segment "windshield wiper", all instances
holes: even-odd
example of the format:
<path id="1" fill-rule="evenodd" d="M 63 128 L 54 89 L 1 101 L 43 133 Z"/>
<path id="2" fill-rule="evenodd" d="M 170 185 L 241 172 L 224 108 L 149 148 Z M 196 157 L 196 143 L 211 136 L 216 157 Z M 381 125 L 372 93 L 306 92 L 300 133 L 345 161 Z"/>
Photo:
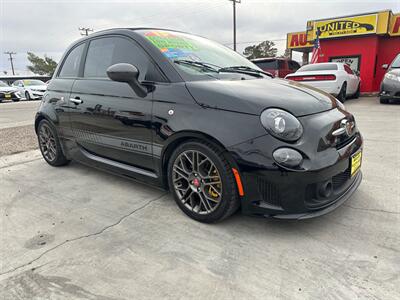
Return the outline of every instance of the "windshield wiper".
<path id="1" fill-rule="evenodd" d="M 179 64 L 194 66 L 206 71 L 209 71 L 217 73 L 220 71 L 212 66 L 214 65 L 206 63 L 197 61 L 187 60 L 174 60 L 174 63 Z"/>
<path id="2" fill-rule="evenodd" d="M 260 74 L 266 75 L 272 78 L 274 77 L 272 74 L 264 71 L 259 70 L 246 66 L 232 66 L 230 67 L 225 67 L 218 70 L 220 72 L 230 72 L 239 73 L 256 76 L 259 77 L 264 77 Z"/>

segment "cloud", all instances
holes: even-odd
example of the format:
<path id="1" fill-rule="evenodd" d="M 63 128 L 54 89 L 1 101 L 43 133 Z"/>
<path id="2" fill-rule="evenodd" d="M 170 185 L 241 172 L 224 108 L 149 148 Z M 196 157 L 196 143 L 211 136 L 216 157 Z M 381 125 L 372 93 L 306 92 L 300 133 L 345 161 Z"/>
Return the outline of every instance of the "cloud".
<path id="1" fill-rule="evenodd" d="M 31 51 L 41 55 L 45 53 L 58 60 L 67 46 L 81 36 L 77 28 L 83 26 L 99 30 L 114 27 L 136 27 L 140 26 L 169 28 L 186 31 L 204 36 L 223 43 L 232 43 L 232 2 L 225 0 L 199 0 L 129 1 L 89 1 L 79 0 L 60 1 L 40 0 L 34 1 L 0 0 L 0 46 L 1 54 L 5 51 L 14 51 L 18 53 L 15 58 L 15 65 L 17 70 L 25 70 L 28 63 L 26 59 L 26 52 Z M 242 4 L 237 4 L 237 39 L 239 43 L 238 50 L 241 51 L 252 42 L 267 40 L 275 40 L 280 54 L 284 52 L 286 32 L 305 30 L 306 20 L 367 12 L 386 9 L 391 9 L 395 12 L 400 11 L 399 1 L 333 1 L 302 1 L 242 0 Z M 0 55 L 0 70 L 9 69 L 9 62 L 5 55 Z"/>

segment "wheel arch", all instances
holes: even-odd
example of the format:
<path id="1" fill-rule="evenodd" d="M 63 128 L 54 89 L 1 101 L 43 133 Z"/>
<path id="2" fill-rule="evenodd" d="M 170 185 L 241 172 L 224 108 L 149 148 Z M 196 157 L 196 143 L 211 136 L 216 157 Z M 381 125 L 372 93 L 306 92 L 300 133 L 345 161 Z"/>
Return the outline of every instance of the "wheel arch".
<path id="1" fill-rule="evenodd" d="M 225 146 L 219 140 L 212 136 L 208 134 L 202 132 L 196 131 L 182 131 L 184 132 L 179 132 L 171 136 L 166 140 L 166 144 L 161 151 L 160 164 L 159 168 L 162 175 L 161 177 L 163 186 L 168 189 L 167 168 L 169 160 L 173 153 L 174 149 L 183 143 L 189 141 L 197 141 L 210 143 L 219 148 L 226 154 L 226 156 L 232 167 L 238 168 L 236 163 L 230 154 Z"/>

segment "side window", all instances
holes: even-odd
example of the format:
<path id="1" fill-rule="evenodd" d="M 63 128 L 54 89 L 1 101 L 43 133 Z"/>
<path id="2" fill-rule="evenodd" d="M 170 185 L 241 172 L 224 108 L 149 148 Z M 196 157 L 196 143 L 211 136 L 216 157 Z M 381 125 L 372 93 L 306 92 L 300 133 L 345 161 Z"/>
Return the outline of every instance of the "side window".
<path id="1" fill-rule="evenodd" d="M 345 64 L 344 67 L 345 71 L 349 74 L 353 74 L 353 72 L 349 66 Z"/>
<path id="2" fill-rule="evenodd" d="M 58 77 L 77 77 L 79 72 L 79 68 L 85 44 L 81 44 L 73 49 L 68 55 L 64 61 L 64 62 L 59 73 Z"/>
<path id="3" fill-rule="evenodd" d="M 158 72 L 157 71 L 146 53 L 138 46 L 134 42 L 122 37 L 106 37 L 93 40 L 90 42 L 86 59 L 84 73 L 84 77 L 97 78 L 107 78 L 106 70 L 111 65 L 119 63 L 128 63 L 137 67 L 140 72 L 139 77 L 139 81 L 148 80 L 161 81 L 153 74 Z"/>
<path id="4" fill-rule="evenodd" d="M 289 65 L 289 69 L 295 71 L 297 71 L 300 67 L 300 66 L 297 62 L 293 61 L 288 61 Z"/>

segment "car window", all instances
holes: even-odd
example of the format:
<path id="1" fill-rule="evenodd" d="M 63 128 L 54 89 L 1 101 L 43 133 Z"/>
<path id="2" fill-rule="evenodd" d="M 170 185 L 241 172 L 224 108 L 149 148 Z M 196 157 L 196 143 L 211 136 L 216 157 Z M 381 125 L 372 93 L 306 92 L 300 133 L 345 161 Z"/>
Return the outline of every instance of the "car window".
<path id="1" fill-rule="evenodd" d="M 316 71 L 333 70 L 338 70 L 338 68 L 336 64 L 320 63 L 316 63 L 318 64 L 311 64 L 303 66 L 298 70 L 301 71 Z"/>
<path id="2" fill-rule="evenodd" d="M 139 76 L 139 81 L 147 80 L 151 80 L 155 79 L 145 75 L 147 74 L 154 73 L 154 66 L 145 52 L 137 45 L 134 42 L 122 37 L 106 37 L 93 40 L 90 42 L 86 59 L 84 71 L 84 77 L 99 78 L 108 78 L 106 72 L 107 68 L 114 64 L 121 63 L 128 63 L 137 67 L 140 73 Z M 161 80 L 153 80 L 157 82 Z"/>
<path id="3" fill-rule="evenodd" d="M 299 69 L 300 67 L 300 65 L 295 61 L 288 61 L 289 67 L 289 69 L 295 71 Z"/>
<path id="4" fill-rule="evenodd" d="M 254 61 L 254 62 L 259 68 L 264 69 L 276 70 L 278 69 L 278 65 L 277 60 L 268 60 L 266 61 L 258 61 L 260 62 Z"/>
<path id="5" fill-rule="evenodd" d="M 79 70 L 81 59 L 85 44 L 80 44 L 80 45 L 76 47 L 71 51 L 70 52 L 64 61 L 64 62 L 58 76 L 61 77 L 77 77 L 79 73 Z"/>
<path id="6" fill-rule="evenodd" d="M 400 68 L 400 53 L 393 61 L 391 65 L 391 68 Z"/>
<path id="7" fill-rule="evenodd" d="M 344 67 L 345 71 L 349 74 L 353 74 L 353 72 L 349 66 L 345 64 Z"/>

